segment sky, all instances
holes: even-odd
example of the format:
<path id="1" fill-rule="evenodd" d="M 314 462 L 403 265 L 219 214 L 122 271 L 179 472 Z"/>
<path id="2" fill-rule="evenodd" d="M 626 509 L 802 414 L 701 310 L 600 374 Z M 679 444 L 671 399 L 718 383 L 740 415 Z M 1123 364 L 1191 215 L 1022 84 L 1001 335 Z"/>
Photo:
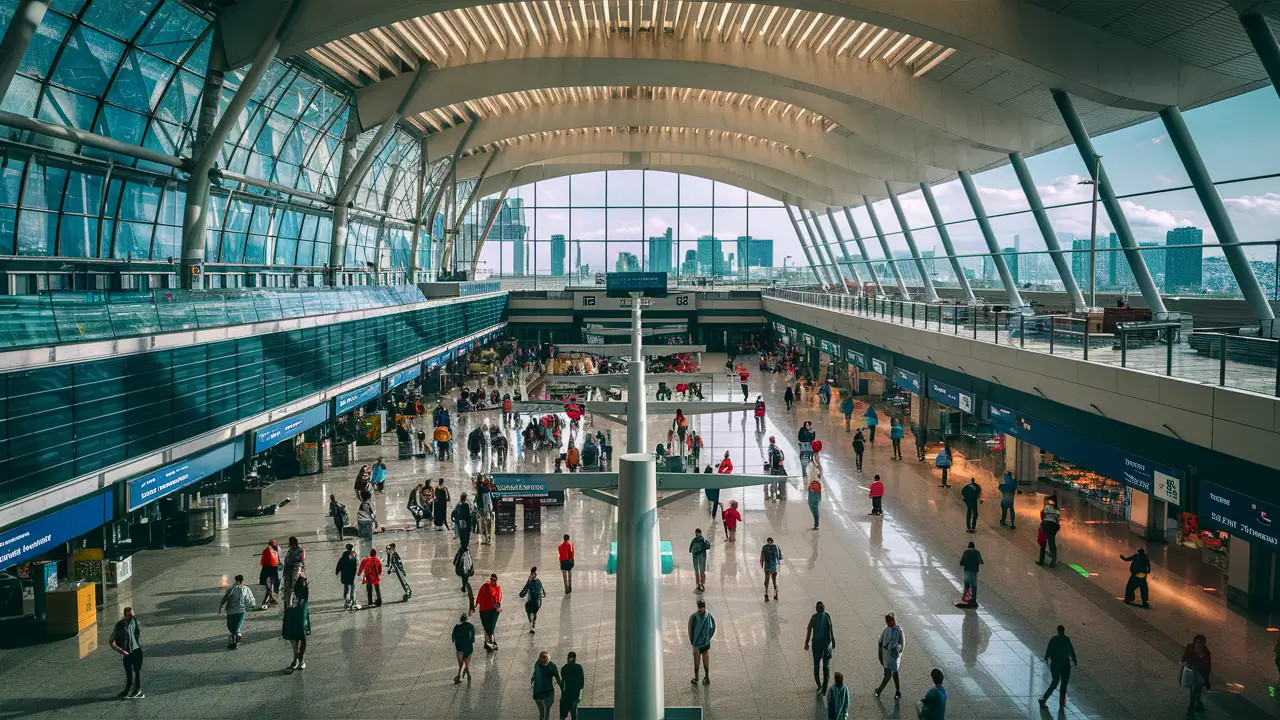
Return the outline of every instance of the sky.
<path id="1" fill-rule="evenodd" d="M 627 170 L 560 178 L 512 189 L 510 196 L 524 198 L 531 238 L 545 243 L 555 233 L 582 240 L 582 260 L 596 269 L 611 268 L 619 252 L 645 253 L 644 239 L 673 227 L 677 240 L 692 241 L 709 233 L 727 241 L 742 235 L 774 239 L 774 265 L 793 264 L 804 258 L 785 210 L 777 202 L 732 186 L 692 177 L 652 171 Z M 1280 172 L 1280 133 L 1276 132 L 1280 100 L 1271 86 L 1183 113 L 1184 118 L 1242 241 L 1272 241 L 1280 236 L 1280 179 L 1240 180 Z M 1218 242 L 1195 192 L 1186 187 L 1190 182 L 1159 118 L 1093 139 L 1117 195 L 1139 195 L 1120 200 L 1137 241 L 1163 243 L 1166 231 L 1191 224 L 1203 230 L 1205 243 Z M 1090 223 L 1090 186 L 1078 184 L 1089 175 L 1074 145 L 1026 158 L 1056 233 L 1088 238 Z M 1011 167 L 1005 166 L 973 176 L 1000 244 L 1030 253 L 1046 247 Z M 934 186 L 934 193 L 958 255 L 982 253 L 987 249 L 959 180 Z M 920 191 L 908 192 L 899 187 L 903 211 L 919 248 L 945 254 Z M 887 199 L 873 204 L 894 254 L 907 251 L 900 223 Z M 509 242 L 485 248 L 481 262 L 494 273 L 511 266 Z M 865 208 L 855 208 L 852 213 L 872 257 L 881 257 Z M 547 273 L 550 246 L 536 243 L 529 250 L 537 272 Z M 1249 249 L 1251 258 L 1275 258 L 1273 245 Z M 847 221 L 837 212 L 837 224 L 852 250 L 854 246 Z M 1099 235 L 1112 231 L 1106 212 L 1098 208 Z M 835 240 L 824 221 L 829 240 Z"/>

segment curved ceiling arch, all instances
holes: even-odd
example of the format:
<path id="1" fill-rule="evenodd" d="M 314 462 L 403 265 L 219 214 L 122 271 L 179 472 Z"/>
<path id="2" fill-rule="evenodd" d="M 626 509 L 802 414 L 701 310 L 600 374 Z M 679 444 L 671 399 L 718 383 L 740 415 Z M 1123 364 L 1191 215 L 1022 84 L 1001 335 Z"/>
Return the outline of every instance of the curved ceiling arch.
<path id="1" fill-rule="evenodd" d="M 1007 160 L 1005 149 L 981 149 L 968 140 L 940 136 L 932 128 L 878 108 L 851 105 L 816 88 L 805 88 L 775 74 L 731 65 L 707 65 L 682 61 L 624 58 L 604 61 L 584 58 L 563 58 L 496 61 L 435 70 L 422 84 L 421 97 L 412 109 L 414 113 L 480 98 L 533 89 L 569 86 L 609 86 L 620 80 L 645 86 L 686 87 L 767 97 L 818 113 L 875 147 L 914 163 L 953 170 L 974 170 Z M 361 106 L 368 108 L 372 118 L 386 117 L 408 90 L 413 77 L 400 76 L 359 91 Z M 1061 141 L 1066 129 L 1039 123 L 1043 130 L 1028 140 L 1012 130 L 1006 135 L 989 138 L 999 145 L 1036 148 Z M 928 111 L 939 116 L 947 115 L 944 107 L 929 107 Z"/>
<path id="2" fill-rule="evenodd" d="M 834 194 L 853 197 L 884 194 L 884 181 L 832 165 L 826 161 L 781 148 L 767 141 L 746 141 L 722 134 L 666 129 L 591 128 L 578 132 L 536 136 L 506 145 L 494 156 L 490 153 L 480 153 L 461 159 L 457 167 L 457 178 L 463 180 L 479 177 L 487 165 L 490 172 L 502 172 L 537 163 L 549 158 L 598 153 L 622 153 L 675 154 L 746 161 L 763 168 L 768 168 L 828 189 Z"/>
<path id="3" fill-rule="evenodd" d="M 658 169 L 689 174 L 713 170 L 736 178 L 730 183 L 754 191 L 760 188 L 772 188 L 772 194 L 760 193 L 772 197 L 784 194 L 806 208 L 822 208 L 861 204 L 862 196 L 842 193 L 770 166 L 763 165 L 746 159 L 721 157 L 694 153 L 668 152 L 621 152 L 615 151 L 581 152 L 570 147 L 561 155 L 545 154 L 537 162 L 509 169 L 492 166 L 481 187 L 492 188 L 493 179 L 518 169 L 521 178 L 533 168 L 543 165 L 562 165 L 566 164 L 606 166 L 610 169 Z"/>
<path id="4" fill-rule="evenodd" d="M 651 126 L 671 124 L 684 128 L 698 128 L 765 138 L 790 146 L 832 165 L 882 180 L 911 183 L 939 181 L 950 174 L 948 170 L 921 165 L 887 153 L 855 136 L 826 131 L 821 123 L 811 123 L 753 106 L 757 103 L 725 104 L 714 102 L 686 102 L 675 96 L 660 99 L 614 98 L 599 101 L 538 104 L 486 117 L 478 121 L 467 140 L 469 148 L 480 147 L 522 135 L 594 127 Z M 432 134 L 427 145 L 429 162 L 450 156 L 467 131 L 467 126 L 460 124 Z"/>
<path id="5" fill-rule="evenodd" d="M 939 45 L 959 49 L 997 67 L 1012 70 L 1045 85 L 1066 90 L 1100 104 L 1153 112 L 1167 105 L 1191 106 L 1240 88 L 1241 80 L 1197 66 L 1028 2 L 1004 0 L 967 0 L 963 3 L 928 0 L 787 0 L 778 7 L 818 12 L 892 32 L 905 33 Z M 295 55 L 351 35 L 415 20 L 425 15 L 493 5 L 467 0 L 309 0 L 307 8 L 284 36 L 282 55 Z M 233 4 L 220 13 L 225 53 L 233 68 L 249 61 L 287 0 L 258 0 Z M 628 3 L 627 8 L 639 7 L 636 17 L 627 16 L 628 31 L 667 29 L 681 21 L 675 2 Z M 587 5 L 565 2 L 555 4 L 566 34 L 578 7 Z M 480 18 L 473 18 L 480 34 L 485 31 Z M 609 7 L 604 3 L 592 2 L 591 9 Z M 530 19 L 542 12 L 535 4 Z M 590 32 L 590 16 L 581 19 Z"/>
<path id="6" fill-rule="evenodd" d="M 749 93 L 778 99 L 818 112 L 855 132 L 863 132 L 853 117 L 846 121 L 813 103 L 826 98 L 840 116 L 853 108 L 925 134 L 1001 153 L 1018 152 L 1031 153 L 1066 136 L 1064 126 L 1044 121 L 941 84 L 912 79 L 910 71 L 880 63 L 862 63 L 853 71 L 827 56 L 789 48 L 753 44 L 700 43 L 691 48 L 682 43 L 634 43 L 622 36 L 502 50 L 498 48 L 465 64 L 433 70 L 413 93 L 413 74 L 402 74 L 357 90 L 357 109 L 361 126 L 366 129 L 382 123 L 403 104 L 408 115 L 482 96 L 536 88 L 619 85 L 681 86 L 693 82 L 696 88 Z"/>

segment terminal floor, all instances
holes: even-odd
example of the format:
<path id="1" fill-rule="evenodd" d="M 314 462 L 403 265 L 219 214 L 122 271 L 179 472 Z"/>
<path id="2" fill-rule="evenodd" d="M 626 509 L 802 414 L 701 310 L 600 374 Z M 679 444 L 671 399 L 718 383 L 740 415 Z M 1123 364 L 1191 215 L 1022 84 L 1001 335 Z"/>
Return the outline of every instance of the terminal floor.
<path id="1" fill-rule="evenodd" d="M 768 431 L 759 436 L 744 412 L 694 418 L 706 440 L 703 462 L 729 451 L 739 471 L 757 472 L 769 434 L 776 434 L 794 470 L 796 429 L 813 418 L 826 455 L 822 529 L 813 532 L 801 482 L 793 479 L 785 503 L 766 503 L 759 488 L 723 492 L 723 500 L 738 499 L 746 519 L 732 545 L 708 518 L 705 498 L 681 500 L 660 510 L 662 536 L 675 546 L 675 572 L 663 578 L 665 693 L 668 706 L 701 705 L 709 718 L 814 719 L 827 717 L 815 694 L 803 633 L 815 601 L 822 600 L 833 617 L 837 640 L 832 666 L 852 686 L 854 717 L 912 717 L 934 666 L 947 674 L 949 720 L 1001 718 L 1182 718 L 1187 696 L 1177 685 L 1177 656 L 1193 633 L 1206 633 L 1215 659 L 1215 690 L 1205 695 L 1206 719 L 1272 717 L 1277 709 L 1268 697 L 1273 633 L 1228 609 L 1218 593 L 1204 591 L 1195 565 L 1157 551 L 1150 612 L 1119 603 L 1127 568 L 1114 555 L 1132 544 L 1121 527 L 1069 506 L 1061 542 L 1062 563 L 1054 571 L 1034 565 L 1034 519 L 1040 496 L 1018 497 L 1019 529 L 1000 529 L 996 502 L 983 506 L 978 535 L 965 534 L 958 489 L 940 490 L 932 463 L 889 460 L 889 443 L 882 439 L 868 452 L 864 474 L 855 473 L 842 417 L 807 400 L 788 414 L 781 401 L 781 376 L 752 374 L 769 404 Z M 452 685 L 456 665 L 448 634 L 467 603 L 452 571 L 452 533 L 414 530 L 404 503 L 414 483 L 444 476 L 455 498 L 479 463 L 459 452 L 452 461 L 394 460 L 394 446 L 361 449 L 363 460 L 385 451 L 391 473 L 386 495 L 377 496 L 381 522 L 395 528 L 375 537 L 379 550 L 394 540 L 406 562 L 415 595 L 403 603 L 395 580 L 386 577 L 384 606 L 346 614 L 333 568 L 342 547 L 325 512 L 330 492 L 352 506 L 353 467 L 276 483 L 268 499 L 293 498 L 276 516 L 236 521 L 210 545 L 138 553 L 133 580 L 109 594 L 98 624 L 77 638 L 0 652 L 0 717 L 261 717 L 266 716 L 504 718 L 536 717 L 528 677 L 538 651 L 547 649 L 558 663 L 575 650 L 586 671 L 585 705 L 612 703 L 615 578 L 604 572 L 614 520 L 606 505 L 572 492 L 565 507 L 546 509 L 541 534 L 504 535 L 489 546 L 474 545 L 478 575 L 498 572 L 507 598 L 494 654 L 477 647 L 471 684 Z M 257 578 L 257 556 L 267 539 L 301 538 L 314 584 L 307 671 L 285 676 L 290 653 L 276 610 L 250 613 L 241 649 L 229 652 L 217 602 L 233 574 Z M 693 686 L 685 624 L 697 598 L 686 548 L 695 526 L 712 535 L 705 600 L 720 626 L 711 649 L 712 684 Z M 143 627 L 145 700 L 120 702 L 122 664 L 105 644 L 124 604 L 135 607 Z M 1066 625 L 1079 656 L 1064 715 L 1042 713 L 1035 700 L 1049 682 L 1040 655 L 1058 623 Z M 870 694 L 880 678 L 875 645 L 887 611 L 895 611 L 906 632 L 902 703 Z M 959 611 L 961 550 L 970 539 L 984 552 L 979 611 Z M 769 535 L 783 548 L 779 602 L 763 602 L 758 550 Z M 536 634 L 530 635 L 517 594 L 531 566 L 539 566 L 547 592 Z M 574 593 L 563 594 L 554 552 L 562 533 L 572 534 L 578 555 Z M 873 473 L 881 474 L 888 487 L 884 518 L 869 518 L 866 488 Z M 994 481 L 975 464 L 956 467 L 955 484 L 972 474 L 989 487 Z M 544 470 L 551 458 L 515 455 L 509 466 Z M 665 437 L 667 419 L 654 417 L 649 424 L 650 445 Z M 739 397 L 736 385 L 717 378 L 716 398 Z M 596 427 L 613 427 L 615 448 L 625 447 L 624 430 L 601 419 Z M 1085 579 L 1066 562 L 1099 573 Z"/>

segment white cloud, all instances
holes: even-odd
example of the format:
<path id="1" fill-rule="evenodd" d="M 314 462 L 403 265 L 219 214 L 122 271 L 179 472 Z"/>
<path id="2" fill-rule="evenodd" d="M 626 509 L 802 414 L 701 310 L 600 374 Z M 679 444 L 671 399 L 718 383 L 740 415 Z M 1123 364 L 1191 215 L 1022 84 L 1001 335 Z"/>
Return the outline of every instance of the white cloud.
<path id="1" fill-rule="evenodd" d="M 1154 137 L 1150 140 L 1151 144 L 1161 144 L 1163 141 L 1168 139 L 1168 135 L 1161 135 Z"/>
<path id="2" fill-rule="evenodd" d="M 1236 198 L 1224 198 L 1223 202 L 1229 207 L 1243 213 L 1267 216 L 1280 216 L 1280 193 L 1268 193 L 1261 195 L 1253 195 Z"/>

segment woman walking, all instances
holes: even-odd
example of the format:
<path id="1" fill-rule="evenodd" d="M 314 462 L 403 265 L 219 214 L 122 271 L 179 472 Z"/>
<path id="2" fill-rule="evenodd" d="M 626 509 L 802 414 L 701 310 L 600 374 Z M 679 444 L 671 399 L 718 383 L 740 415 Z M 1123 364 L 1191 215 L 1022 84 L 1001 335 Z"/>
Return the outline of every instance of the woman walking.
<path id="1" fill-rule="evenodd" d="M 445 482 L 444 478 L 439 478 L 436 490 L 434 496 L 433 518 L 435 529 L 439 531 L 446 529 L 448 525 L 449 504 L 450 498 L 448 491 L 445 487 Z"/>
<path id="2" fill-rule="evenodd" d="M 531 683 L 533 698 L 538 708 L 539 720 L 550 720 L 556 684 L 564 685 L 556 665 L 550 659 L 549 652 L 543 651 L 539 655 L 532 672 Z"/>
<path id="3" fill-rule="evenodd" d="M 935 461 L 936 466 L 941 470 L 941 483 L 938 487 L 945 488 L 950 487 L 948 480 L 949 471 L 952 466 L 952 454 L 949 446 L 949 442 L 945 442 L 943 448 L 938 454 Z"/>
<path id="4" fill-rule="evenodd" d="M 851 420 L 854 409 L 854 401 L 851 393 L 842 400 L 839 408 L 845 419 L 845 424 L 847 433 L 852 431 L 851 424 Z"/>
<path id="5" fill-rule="evenodd" d="M 533 567 L 525 584 L 519 594 L 520 598 L 525 598 L 525 611 L 530 624 L 530 634 L 535 634 L 537 616 L 542 604 L 542 600 L 545 596 L 545 590 L 542 583 L 537 576 L 537 568 Z"/>
<path id="6" fill-rule="evenodd" d="M 819 529 L 819 508 L 822 498 L 824 476 L 819 459 L 819 452 L 821 448 L 821 441 L 814 441 L 809 469 L 806 474 L 809 480 L 807 501 L 814 521 L 813 530 Z"/>
<path id="7" fill-rule="evenodd" d="M 464 675 L 469 683 L 471 676 L 469 666 L 474 647 L 476 633 L 474 625 L 469 622 L 466 614 L 461 614 L 459 621 L 455 626 L 452 632 L 452 639 L 456 653 L 458 665 L 458 671 L 453 680 L 453 684 L 460 684 Z"/>
<path id="8" fill-rule="evenodd" d="M 868 405 L 867 409 L 864 413 L 864 421 L 868 431 L 868 441 L 874 446 L 876 428 L 879 422 L 878 415 L 873 405 Z"/>
<path id="9" fill-rule="evenodd" d="M 299 578 L 305 574 L 305 551 L 300 545 L 297 537 L 291 536 L 288 540 L 288 545 L 283 562 L 284 568 L 283 590 L 282 594 L 285 607 L 289 606 L 294 586 Z"/>
<path id="10" fill-rule="evenodd" d="M 305 656 L 307 637 L 310 631 L 309 612 L 309 584 L 304 576 L 298 579 L 293 588 L 290 602 L 286 604 L 283 620 L 282 636 L 291 642 L 293 653 L 293 662 L 284 672 L 288 674 L 306 669 Z"/>
<path id="11" fill-rule="evenodd" d="M 1185 648 L 1182 657 L 1181 684 L 1189 690 L 1189 702 L 1186 713 L 1187 720 L 1194 720 L 1196 712 L 1205 712 L 1201 699 L 1203 692 L 1210 689 L 1211 661 L 1211 654 L 1207 646 L 1207 641 L 1205 635 L 1199 634 Z"/>
<path id="12" fill-rule="evenodd" d="M 883 678 L 881 684 L 874 692 L 877 699 L 892 678 L 895 687 L 895 698 L 901 699 L 899 676 L 900 659 L 904 648 L 905 638 L 903 630 L 896 622 L 895 614 L 891 612 L 885 616 L 886 627 L 882 632 L 878 645 L 879 660 L 883 668 Z"/>
<path id="13" fill-rule="evenodd" d="M 266 610 L 269 605 L 277 604 L 276 591 L 280 584 L 280 557 L 277 543 L 273 538 L 260 555 L 260 575 L 259 582 L 264 588 L 264 596 L 261 609 Z"/>
<path id="14" fill-rule="evenodd" d="M 904 431 L 900 419 L 891 417 L 890 438 L 892 445 L 892 459 L 899 460 L 903 459 L 901 448 L 901 442 L 904 437 Z"/>

